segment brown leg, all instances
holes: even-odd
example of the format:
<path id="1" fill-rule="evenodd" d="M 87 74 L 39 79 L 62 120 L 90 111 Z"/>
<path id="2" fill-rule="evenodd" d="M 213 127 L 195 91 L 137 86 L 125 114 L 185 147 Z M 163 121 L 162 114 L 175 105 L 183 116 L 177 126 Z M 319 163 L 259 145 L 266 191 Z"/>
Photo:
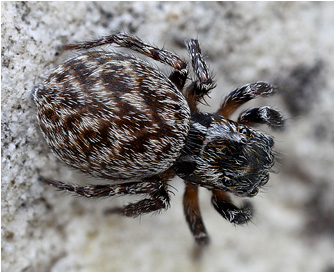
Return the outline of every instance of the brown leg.
<path id="1" fill-rule="evenodd" d="M 206 246 L 209 242 L 209 238 L 201 216 L 198 199 L 198 187 L 192 184 L 185 181 L 186 185 L 183 202 L 186 220 L 193 235 L 197 244 L 201 246 Z"/>

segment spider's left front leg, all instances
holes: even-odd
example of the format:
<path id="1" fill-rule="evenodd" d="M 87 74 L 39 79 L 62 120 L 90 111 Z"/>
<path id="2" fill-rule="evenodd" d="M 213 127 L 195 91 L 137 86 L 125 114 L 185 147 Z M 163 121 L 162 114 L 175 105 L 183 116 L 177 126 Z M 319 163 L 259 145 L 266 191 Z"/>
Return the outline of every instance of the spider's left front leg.
<path id="1" fill-rule="evenodd" d="M 227 220 L 232 223 L 237 224 L 243 224 L 249 221 L 252 217 L 252 208 L 250 203 L 245 203 L 245 205 L 241 208 L 239 208 L 233 204 L 231 199 L 228 194 L 228 193 L 222 190 L 213 190 L 212 193 L 212 203 L 215 209 Z"/>
<path id="2" fill-rule="evenodd" d="M 197 104 L 202 100 L 204 96 L 209 94 L 210 90 L 214 88 L 215 84 L 210 73 L 207 65 L 203 58 L 199 44 L 198 40 L 192 39 L 185 42 L 190 56 L 192 61 L 192 66 L 195 73 L 198 79 L 192 82 L 187 88 L 184 92 L 184 95 L 188 103 L 192 113 L 198 112 Z"/>

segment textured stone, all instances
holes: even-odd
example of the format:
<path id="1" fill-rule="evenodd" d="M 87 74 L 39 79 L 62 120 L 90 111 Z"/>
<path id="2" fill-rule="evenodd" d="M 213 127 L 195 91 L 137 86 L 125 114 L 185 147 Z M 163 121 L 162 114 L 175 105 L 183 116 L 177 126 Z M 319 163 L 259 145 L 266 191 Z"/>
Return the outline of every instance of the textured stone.
<path id="1" fill-rule="evenodd" d="M 333 163 L 334 149 L 333 136 L 334 100 L 333 59 L 334 23 L 332 2 L 39 2 L 2 2 L 2 88 L 1 92 L 2 188 L 2 271 L 222 271 L 314 271 L 333 270 Z M 216 75 L 217 87 L 206 101 L 213 107 L 202 107 L 207 111 L 214 111 L 223 96 L 236 87 L 258 80 L 277 83 L 282 91 L 281 95 L 256 101 L 247 105 L 271 105 L 280 110 L 288 118 L 286 132 L 275 132 L 277 150 L 281 152 L 281 172 L 272 175 L 266 189 L 252 200 L 257 214 L 249 226 L 235 227 L 222 219 L 211 206 L 209 193 L 203 189 L 200 195 L 202 211 L 212 242 L 201 259 L 192 260 L 193 239 L 184 220 L 181 201 L 184 185 L 179 178 L 172 183 L 175 188 L 170 209 L 154 217 L 146 216 L 136 219 L 128 219 L 117 216 L 104 217 L 102 211 L 106 208 L 124 204 L 131 198 L 90 200 L 59 192 L 38 182 L 38 174 L 73 183 L 92 183 L 97 182 L 70 169 L 57 160 L 45 143 L 37 126 L 34 106 L 31 100 L 32 89 L 48 75 L 55 66 L 76 52 L 60 53 L 59 47 L 66 43 L 91 39 L 122 30 L 136 35 L 147 42 L 173 51 L 188 59 L 182 41 L 188 38 L 198 38 L 209 65 Z M 168 74 L 170 68 L 159 65 Z M 105 50 L 113 50 L 114 46 L 107 46 Z"/>

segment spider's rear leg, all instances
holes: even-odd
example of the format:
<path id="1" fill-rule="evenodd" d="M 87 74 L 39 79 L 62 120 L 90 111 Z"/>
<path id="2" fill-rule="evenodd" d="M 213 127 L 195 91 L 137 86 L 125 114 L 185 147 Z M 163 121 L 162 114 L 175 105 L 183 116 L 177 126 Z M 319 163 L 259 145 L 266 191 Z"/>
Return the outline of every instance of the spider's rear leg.
<path id="1" fill-rule="evenodd" d="M 197 105 L 204 96 L 209 94 L 210 90 L 214 88 L 215 84 L 210 73 L 207 65 L 203 58 L 199 44 L 198 40 L 192 39 L 185 42 L 190 56 L 192 61 L 192 66 L 195 73 L 198 79 L 192 82 L 187 88 L 184 93 L 184 94 L 189 105 L 192 113 L 198 112 Z"/>
<path id="2" fill-rule="evenodd" d="M 115 208 L 107 210 L 106 213 L 117 213 L 122 215 L 135 217 L 147 213 L 168 208 L 170 199 L 166 187 L 168 186 L 161 181 L 159 177 L 153 177 L 137 182 L 115 184 L 93 185 L 82 186 L 72 185 L 58 181 L 45 178 L 41 178 L 41 181 L 47 184 L 52 185 L 61 190 L 66 190 L 88 198 L 94 198 L 114 196 L 121 196 L 131 194 L 148 194 L 150 198 L 143 199 L 136 203 L 128 205 L 122 208 Z"/>
<path id="3" fill-rule="evenodd" d="M 264 82 L 257 82 L 255 83 L 247 84 L 229 93 L 223 102 L 221 106 L 217 111 L 216 114 L 223 116 L 225 118 L 229 118 L 235 111 L 239 107 L 250 100 L 258 96 L 268 96 L 272 94 L 277 91 L 277 87 Z"/>
<path id="4" fill-rule="evenodd" d="M 248 202 L 241 208 L 239 208 L 233 204 L 227 192 L 220 190 L 213 190 L 212 193 L 213 195 L 211 200 L 214 207 L 225 219 L 232 223 L 237 224 L 243 224 L 249 221 L 252 217 L 252 207 L 250 203 Z"/>
<path id="5" fill-rule="evenodd" d="M 273 129 L 280 129 L 284 127 L 285 121 L 283 118 L 282 114 L 276 110 L 275 110 L 268 106 L 267 106 L 262 107 L 249 109 L 240 114 L 239 118 L 238 119 L 238 123 L 246 125 L 252 125 L 256 123 L 261 124 L 265 124 L 272 128 Z"/>
<path id="6" fill-rule="evenodd" d="M 65 45 L 61 48 L 64 50 L 81 49 L 88 49 L 96 47 L 103 46 L 109 44 L 115 44 L 119 46 L 133 50 L 162 63 L 170 66 L 174 68 L 174 70 L 169 78 L 176 86 L 179 90 L 183 89 L 187 76 L 187 64 L 180 58 L 176 55 L 168 51 L 154 47 L 150 45 L 145 43 L 138 38 L 137 37 L 121 33 L 117 33 L 112 35 L 101 37 L 100 39 L 73 44 Z"/>
<path id="7" fill-rule="evenodd" d="M 150 192 L 146 192 L 149 194 L 150 198 L 146 198 L 134 203 L 129 204 L 123 207 L 117 207 L 105 210 L 105 214 L 118 214 L 123 215 L 129 217 L 136 217 L 148 213 L 158 211 L 162 209 L 167 209 L 169 206 L 170 197 L 166 188 L 163 184 L 160 184 L 158 188 L 150 189 Z M 157 183 L 154 180 L 153 183 Z"/>
<path id="8" fill-rule="evenodd" d="M 153 177 L 147 178 L 140 182 L 136 184 L 140 184 L 131 191 L 128 194 L 146 193 L 150 198 L 143 199 L 135 203 L 128 204 L 124 207 L 118 207 L 109 209 L 104 212 L 107 214 L 112 214 L 114 213 L 123 215 L 129 217 L 136 217 L 148 213 L 158 211 L 162 209 L 167 209 L 170 204 L 170 200 L 168 188 L 168 180 L 174 177 L 175 175 L 172 169 L 169 169 L 159 175 Z M 141 190 L 141 184 L 147 188 L 145 191 Z"/>
<path id="9" fill-rule="evenodd" d="M 209 242 L 209 238 L 201 216 L 199 205 L 198 194 L 198 187 L 192 184 L 185 181 L 186 185 L 184 196 L 183 198 L 184 212 L 187 222 L 196 242 L 200 246 L 206 246 Z"/>

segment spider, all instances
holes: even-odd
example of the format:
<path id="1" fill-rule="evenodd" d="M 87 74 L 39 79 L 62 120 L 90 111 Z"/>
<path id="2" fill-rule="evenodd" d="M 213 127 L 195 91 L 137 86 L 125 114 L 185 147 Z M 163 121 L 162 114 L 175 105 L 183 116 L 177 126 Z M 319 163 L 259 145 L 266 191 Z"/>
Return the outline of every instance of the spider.
<path id="1" fill-rule="evenodd" d="M 198 187 L 204 187 L 210 191 L 212 204 L 222 217 L 234 224 L 244 224 L 252 218 L 252 207 L 248 202 L 239 207 L 233 204 L 230 194 L 242 197 L 254 197 L 261 187 L 268 182 L 270 172 L 275 160 L 274 142 L 272 136 L 247 126 L 252 124 L 263 123 L 275 128 L 283 126 L 283 118 L 279 112 L 269 107 L 260 107 L 247 110 L 240 114 L 237 122 L 228 119 L 238 107 L 257 96 L 268 96 L 276 91 L 275 87 L 263 81 L 245 85 L 229 93 L 216 113 L 206 113 L 199 110 L 198 106 L 216 85 L 202 55 L 198 40 L 192 39 L 185 42 L 196 78 L 186 86 L 188 79 L 187 63 L 171 52 L 157 48 L 143 42 L 138 38 L 121 32 L 95 40 L 62 46 L 64 50 L 86 50 L 86 52 L 74 57 L 57 67 L 52 74 L 33 91 L 33 98 L 36 105 L 38 121 L 46 141 L 56 155 L 68 165 L 94 177 L 108 179 L 110 184 L 81 186 L 41 177 L 44 183 L 90 198 L 143 194 L 148 196 L 140 201 L 124 206 L 108 209 L 106 213 L 114 213 L 134 217 L 168 208 L 170 200 L 169 181 L 176 175 L 182 178 L 186 184 L 183 202 L 186 220 L 197 244 L 203 246 L 208 245 L 209 239 L 200 211 L 198 197 Z M 162 63 L 170 66 L 174 69 L 168 77 L 149 63 L 134 56 L 123 53 L 87 50 L 108 44 L 112 44 L 135 51 Z"/>

